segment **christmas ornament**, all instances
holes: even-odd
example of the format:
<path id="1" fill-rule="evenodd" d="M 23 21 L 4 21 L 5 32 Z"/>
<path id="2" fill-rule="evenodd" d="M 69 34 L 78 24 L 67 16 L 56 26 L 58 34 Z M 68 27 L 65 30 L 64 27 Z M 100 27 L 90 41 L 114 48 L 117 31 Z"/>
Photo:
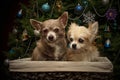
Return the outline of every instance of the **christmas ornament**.
<path id="1" fill-rule="evenodd" d="M 14 49 L 12 49 L 8 52 L 11 54 L 15 53 Z"/>
<path id="2" fill-rule="evenodd" d="M 108 39 L 105 41 L 105 45 L 103 45 L 107 48 L 111 47 L 110 46 L 110 42 L 111 44 L 110 39 Z"/>
<path id="3" fill-rule="evenodd" d="M 16 28 L 14 28 L 12 32 L 15 34 L 18 32 Z"/>
<path id="4" fill-rule="evenodd" d="M 83 0 L 82 2 L 85 6 L 86 4 L 87 6 L 88 2 L 87 0 Z"/>
<path id="5" fill-rule="evenodd" d="M 105 13 L 107 20 L 115 20 L 116 16 L 117 16 L 117 12 L 116 9 L 108 9 L 106 13 Z"/>
<path id="6" fill-rule="evenodd" d="M 24 41 L 28 40 L 29 37 L 26 29 L 23 31 L 22 37 L 22 41 Z"/>
<path id="7" fill-rule="evenodd" d="M 103 4 L 106 5 L 109 3 L 109 0 L 102 0 Z"/>
<path id="8" fill-rule="evenodd" d="M 82 10 L 82 6 L 78 3 L 78 4 L 75 8 L 75 12 L 80 12 Z"/>
<path id="9" fill-rule="evenodd" d="M 110 27 L 109 26 L 105 26 L 105 27 L 104 31 L 109 32 L 110 32 Z"/>
<path id="10" fill-rule="evenodd" d="M 93 14 L 89 11 L 85 14 L 83 14 L 84 19 L 83 22 L 88 23 L 94 22 L 95 20 L 95 14 Z"/>
<path id="11" fill-rule="evenodd" d="M 9 68 L 9 59 L 5 59 L 4 61 L 4 65 Z"/>
<path id="12" fill-rule="evenodd" d="M 40 34 L 40 32 L 38 30 L 34 30 L 34 32 L 35 36 L 39 36 Z"/>
<path id="13" fill-rule="evenodd" d="M 48 12 L 50 9 L 50 7 L 48 3 L 46 3 L 42 5 L 42 9 L 44 12 Z"/>
<path id="14" fill-rule="evenodd" d="M 57 0 L 56 2 L 56 6 L 58 10 L 58 12 L 61 12 L 62 6 L 62 1 L 61 0 Z"/>
<path id="15" fill-rule="evenodd" d="M 17 17 L 20 18 L 22 17 L 22 9 L 20 9 L 17 14 Z"/>

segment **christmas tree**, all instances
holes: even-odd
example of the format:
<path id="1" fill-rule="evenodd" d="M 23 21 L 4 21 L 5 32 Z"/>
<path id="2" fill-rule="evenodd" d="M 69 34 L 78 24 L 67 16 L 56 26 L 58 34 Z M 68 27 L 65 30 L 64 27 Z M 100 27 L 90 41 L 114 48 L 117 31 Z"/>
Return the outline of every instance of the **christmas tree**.
<path id="1" fill-rule="evenodd" d="M 102 56 L 106 56 L 110 59 L 114 66 L 114 77 L 119 80 L 118 76 L 120 75 L 120 64 L 119 66 L 120 58 L 119 60 L 120 52 L 119 48 L 120 44 L 120 25 L 119 21 L 120 21 L 119 15 L 120 11 L 119 0 L 113 1 L 115 0 L 30 0 L 28 5 L 25 5 L 21 4 L 21 8 L 16 15 L 16 19 L 15 19 L 12 33 L 9 36 L 9 50 L 7 54 L 8 54 L 9 59 L 15 59 L 27 57 L 30 57 L 34 48 L 36 44 L 36 42 L 39 38 L 40 34 L 39 31 L 35 30 L 34 29 L 30 24 L 30 19 L 35 19 L 41 21 L 43 21 L 52 18 L 52 19 L 56 18 L 61 15 L 64 11 L 67 11 L 69 14 L 68 27 L 67 25 L 66 32 L 67 32 L 69 25 L 72 22 L 74 22 L 80 25 L 84 25 L 87 26 L 89 22 L 99 21 L 99 31 L 98 35 L 96 39 L 96 47 L 97 45 Z"/>

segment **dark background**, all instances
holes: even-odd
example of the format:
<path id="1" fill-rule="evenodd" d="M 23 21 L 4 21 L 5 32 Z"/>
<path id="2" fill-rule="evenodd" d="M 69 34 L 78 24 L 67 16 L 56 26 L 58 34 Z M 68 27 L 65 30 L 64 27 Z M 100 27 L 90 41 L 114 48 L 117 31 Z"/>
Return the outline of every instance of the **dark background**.
<path id="1" fill-rule="evenodd" d="M 20 3 L 22 3 L 26 5 L 28 4 L 28 2 L 27 4 L 28 0 L 1 0 L 0 3 L 0 77 L 1 75 L 0 80 L 10 80 L 10 76 L 8 66 L 9 68 L 8 64 L 7 64 L 4 62 L 7 57 L 5 53 L 2 51 L 6 51 L 8 50 L 8 46 L 7 45 L 9 32 L 11 32 L 13 24 L 13 22 L 16 16 L 16 14 L 20 8 Z"/>
<path id="2" fill-rule="evenodd" d="M 8 42 L 8 36 L 10 31 L 11 33 L 13 26 L 13 22 L 16 17 L 17 12 L 20 10 L 20 3 L 22 3 L 26 5 L 30 3 L 27 2 L 30 0 L 1 0 L 0 3 L 0 80 L 10 80 L 10 76 L 9 69 L 8 70 L 9 65 L 8 64 L 4 62 L 7 58 L 7 55 L 2 51 L 7 51 L 9 48 L 7 44 Z M 117 71 L 117 75 L 114 77 L 118 78 L 119 76 L 119 68 L 118 68 L 116 69 L 115 70 L 115 74 Z M 120 17 L 118 16 L 117 18 L 118 24 L 119 26 L 120 24 Z M 109 56 L 114 58 L 114 56 L 110 55 L 113 54 L 111 51 L 111 54 L 108 52 L 108 54 Z M 115 0 L 113 0 L 114 3 L 117 3 L 117 1 Z M 118 61 L 115 63 L 119 65 L 120 64 L 116 63 L 119 61 L 118 59 L 115 60 Z M 115 4 L 114 4 L 114 6 L 118 6 Z M 103 22 L 105 21 L 101 21 L 99 22 Z M 118 53 L 120 52 L 116 52 L 116 54 Z M 119 13 L 117 14 L 119 15 Z"/>

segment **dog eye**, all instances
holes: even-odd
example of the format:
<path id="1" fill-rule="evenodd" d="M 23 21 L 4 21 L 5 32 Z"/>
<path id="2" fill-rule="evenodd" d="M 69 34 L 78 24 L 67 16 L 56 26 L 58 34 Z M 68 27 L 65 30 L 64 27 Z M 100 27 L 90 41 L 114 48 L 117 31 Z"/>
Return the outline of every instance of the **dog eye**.
<path id="1" fill-rule="evenodd" d="M 73 38 L 70 38 L 71 43 L 73 40 Z"/>
<path id="2" fill-rule="evenodd" d="M 78 41 L 81 43 L 83 43 L 85 41 L 82 39 L 80 37 Z"/>
<path id="3" fill-rule="evenodd" d="M 43 32 L 46 33 L 48 32 L 48 29 L 44 29 Z"/>
<path id="4" fill-rule="evenodd" d="M 59 32 L 59 30 L 60 29 L 56 28 L 55 27 L 54 32 L 58 33 L 56 32 Z"/>

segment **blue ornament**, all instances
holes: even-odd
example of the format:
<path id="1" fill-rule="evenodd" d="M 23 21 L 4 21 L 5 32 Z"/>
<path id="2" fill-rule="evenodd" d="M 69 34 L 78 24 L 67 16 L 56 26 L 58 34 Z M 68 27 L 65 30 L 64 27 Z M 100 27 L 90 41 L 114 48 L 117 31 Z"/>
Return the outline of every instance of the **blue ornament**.
<path id="1" fill-rule="evenodd" d="M 8 52 L 11 54 L 15 53 L 16 52 L 12 49 Z"/>
<path id="2" fill-rule="evenodd" d="M 110 41 L 111 40 L 107 39 L 104 46 L 107 48 L 111 47 L 110 46 Z"/>
<path id="3" fill-rule="evenodd" d="M 22 9 L 20 9 L 17 14 L 17 17 L 20 17 L 18 18 L 22 17 Z"/>
<path id="4" fill-rule="evenodd" d="M 46 3 L 42 5 L 42 9 L 44 12 L 48 12 L 50 9 L 50 7 L 48 3 Z"/>
<path id="5" fill-rule="evenodd" d="M 78 12 L 82 10 L 82 6 L 79 4 L 75 7 L 75 11 L 79 11 Z"/>

